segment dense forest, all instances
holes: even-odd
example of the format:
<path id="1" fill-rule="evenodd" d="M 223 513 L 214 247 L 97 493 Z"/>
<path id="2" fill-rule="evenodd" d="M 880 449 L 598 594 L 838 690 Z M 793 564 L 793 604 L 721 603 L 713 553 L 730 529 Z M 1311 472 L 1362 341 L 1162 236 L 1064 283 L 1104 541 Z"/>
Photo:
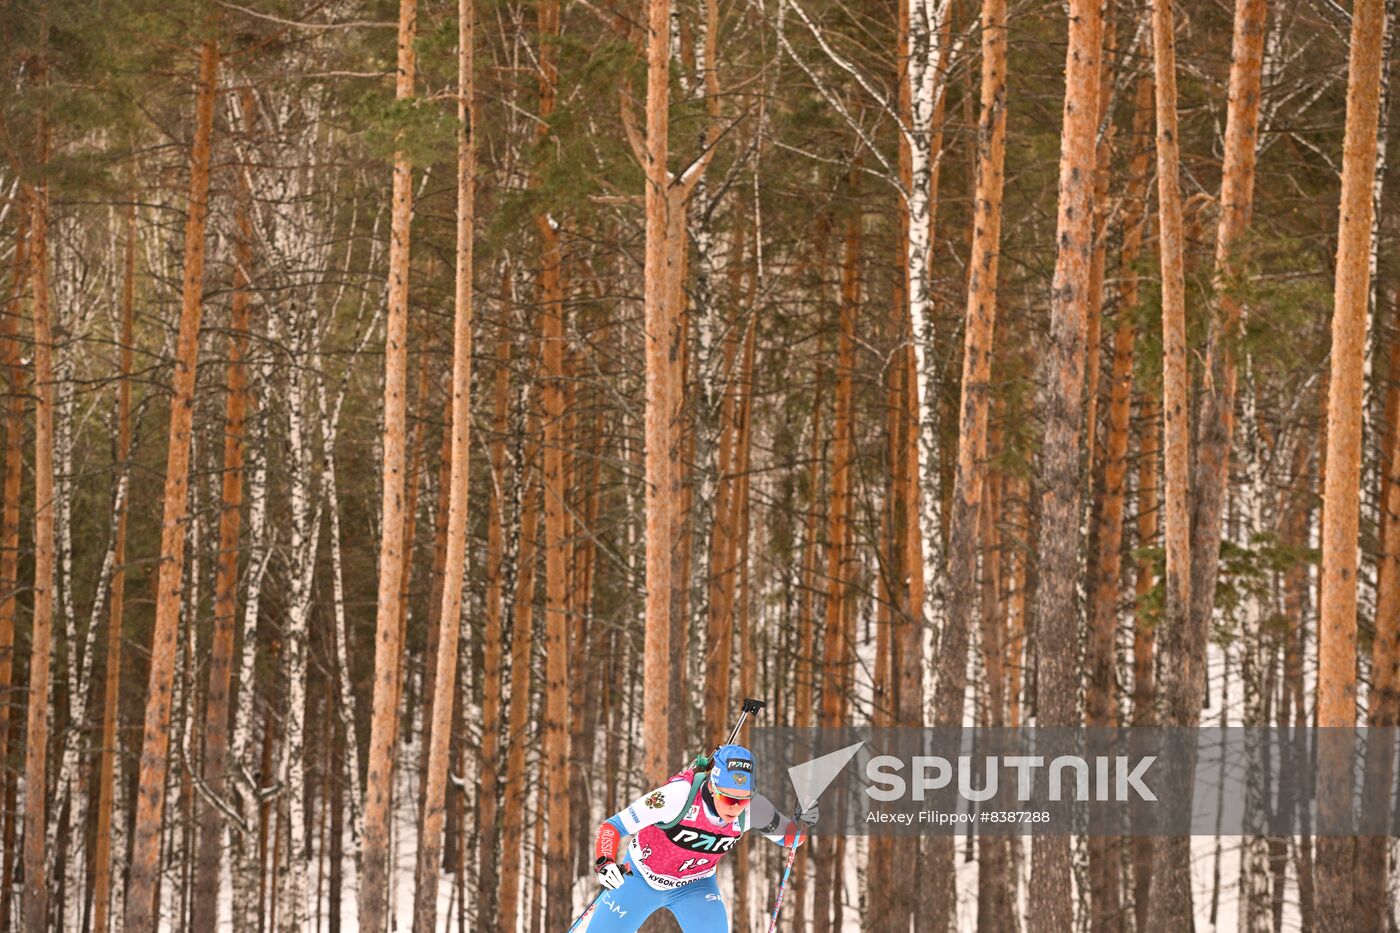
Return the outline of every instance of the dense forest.
<path id="1" fill-rule="evenodd" d="M 0 931 L 564 931 L 594 897 L 594 828 L 723 738 L 743 696 L 765 699 L 764 726 L 1395 726 L 1400 719 L 1400 175 L 1389 171 L 1396 2 L 1366 0 L 271 0 L 3 0 L 0 25 Z M 1074 835 L 867 837 L 817 833 L 797 854 L 778 926 L 794 931 L 1394 931 L 1400 854 L 1392 837 Z M 759 840 L 740 845 L 718 875 L 734 930 L 766 929 L 788 852 Z M 1324 755 L 1320 781 L 1349 778 Z"/>

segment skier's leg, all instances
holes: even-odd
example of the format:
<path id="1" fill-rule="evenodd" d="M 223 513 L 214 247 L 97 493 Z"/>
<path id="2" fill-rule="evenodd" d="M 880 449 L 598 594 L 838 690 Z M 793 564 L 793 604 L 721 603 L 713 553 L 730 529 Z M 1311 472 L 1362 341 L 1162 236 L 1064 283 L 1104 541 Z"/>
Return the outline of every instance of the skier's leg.
<path id="1" fill-rule="evenodd" d="M 587 921 L 578 927 L 577 933 L 634 933 L 648 916 L 664 904 L 667 893 L 653 889 L 638 873 L 628 876 L 622 886 L 613 891 L 603 891 L 590 909 Z"/>
<path id="2" fill-rule="evenodd" d="M 727 933 L 730 929 L 727 912 L 715 877 L 711 877 L 688 884 L 668 896 L 666 904 L 676 918 L 683 933 Z"/>

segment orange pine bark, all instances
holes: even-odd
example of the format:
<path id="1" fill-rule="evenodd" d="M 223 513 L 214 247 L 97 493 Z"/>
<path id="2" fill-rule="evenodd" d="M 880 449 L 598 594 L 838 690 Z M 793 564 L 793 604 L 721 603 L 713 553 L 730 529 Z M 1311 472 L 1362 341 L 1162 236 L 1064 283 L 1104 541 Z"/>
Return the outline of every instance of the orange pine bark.
<path id="1" fill-rule="evenodd" d="M 16 240 L 10 299 L 0 322 L 0 359 L 4 366 L 9 392 L 4 407 L 5 442 L 4 455 L 3 504 L 0 508 L 0 694 L 9 697 L 12 690 L 17 596 L 19 588 L 18 561 L 21 484 L 22 479 L 26 380 L 19 340 L 21 299 L 28 268 L 27 236 L 22 230 Z M 9 761 L 9 736 L 14 730 L 9 701 L 0 703 L 0 763 Z M 0 773 L 0 811 L 4 816 L 6 833 L 12 829 L 14 815 L 8 803 L 8 788 L 18 780 L 7 773 Z M 11 885 L 0 885 L 0 930 L 7 929 L 11 892 Z M 7 838 L 0 870 L 5 878 L 12 877 L 14 852 Z"/>
<path id="2" fill-rule="evenodd" d="M 860 306 L 861 225 L 864 219 L 856 208 L 848 218 L 843 247 L 837 367 L 833 427 L 831 481 L 827 563 L 826 625 L 828 631 L 827 646 L 840 641 L 839 652 L 829 654 L 823 689 L 823 703 L 829 693 L 840 692 L 843 699 L 849 696 L 852 659 L 846 639 L 829 637 L 833 633 L 844 632 L 852 627 L 853 619 L 849 602 L 851 533 L 853 432 L 853 372 L 855 364 L 855 335 Z M 853 194 L 858 194 L 856 169 L 847 178 Z"/>
<path id="3" fill-rule="evenodd" d="M 35 436 L 35 490 L 34 599 L 28 691 L 24 783 L 25 788 L 47 788 L 48 720 L 55 576 L 54 496 L 54 394 L 48 268 L 47 187 L 29 188 L 31 281 L 33 285 Z M 46 879 L 46 793 L 25 793 L 24 885 L 22 891 L 22 913 L 26 930 L 42 931 L 47 928 L 49 895 Z"/>
<path id="4" fill-rule="evenodd" d="M 646 613 L 643 704 L 648 714 L 644 727 L 645 773 L 649 781 L 664 777 L 674 757 L 670 747 L 671 693 L 675 670 L 672 617 L 672 549 L 679 523 L 676 510 L 680 500 L 680 390 L 678 369 L 682 339 L 681 321 L 670 288 L 674 272 L 675 252 L 667 248 L 669 226 L 678 222 L 669 216 L 675 207 L 668 194 L 669 78 L 670 0 L 647 0 L 647 48 L 648 68 L 645 155 L 646 244 L 644 273 L 645 349 Z"/>
<path id="5" fill-rule="evenodd" d="M 1093 184 L 1100 76 L 1101 22 L 1098 0 L 1074 0 L 1070 3 L 1058 205 L 1056 265 L 1051 297 L 1050 346 L 1045 357 L 1045 431 L 1042 456 L 1044 478 L 1038 551 L 1040 558 L 1037 593 L 1037 723 L 1041 726 L 1070 726 L 1078 721 L 1076 701 L 1080 671 L 1077 651 L 1060 648 L 1078 644 L 1076 584 L 1078 571 L 1081 483 L 1079 453 L 1083 439 L 1085 353 L 1093 232 Z M 1073 924 L 1068 837 L 1041 835 L 1033 840 L 1030 896 L 1039 908 L 1030 915 L 1030 932 L 1066 930 Z"/>
<path id="6" fill-rule="evenodd" d="M 405 443 L 410 235 L 412 212 L 412 164 L 406 152 L 398 151 L 394 161 L 385 352 L 381 524 L 376 620 L 374 679 L 370 745 L 365 793 L 365 836 L 363 841 L 359 904 L 359 927 L 370 932 L 384 929 L 386 922 L 389 878 L 388 851 L 394 743 L 397 731 L 399 666 L 402 652 L 401 593 L 405 570 L 404 549 L 405 505 Z M 417 19 L 417 0 L 400 0 L 397 42 L 396 98 L 401 101 L 413 97 L 416 59 L 414 49 Z"/>
<path id="7" fill-rule="evenodd" d="M 11 302 L 4 319 L 0 321 L 0 351 L 3 355 L 9 391 L 5 406 L 6 435 L 4 460 L 3 507 L 0 518 L 0 610 L 0 683 L 7 691 L 13 689 L 14 634 L 18 603 L 19 580 L 18 571 L 20 516 L 24 454 L 24 426 L 28 379 L 23 362 L 19 339 L 21 309 L 19 299 L 29 267 L 26 236 L 17 240 L 15 252 L 15 275 Z M 19 855 L 14 844 L 18 777 L 8 776 L 0 781 L 0 812 L 4 813 L 3 852 L 0 868 L 6 878 L 13 877 L 15 860 Z M 6 755 L 1 760 L 8 761 L 10 741 L 18 735 L 18 725 L 11 715 L 9 703 L 4 703 L 0 719 L 7 726 L 1 742 L 5 745 Z M 13 889 L 12 885 L 0 885 L 0 931 L 8 931 Z"/>
<path id="8" fill-rule="evenodd" d="M 1160 0 L 1153 8 L 1154 68 L 1157 126 L 1156 144 L 1158 172 L 1159 238 L 1162 298 L 1163 387 L 1162 395 L 1164 479 L 1165 609 L 1162 619 L 1164 660 L 1160 688 L 1167 725 L 1193 726 L 1198 722 L 1204 686 L 1204 633 L 1194 627 L 1190 614 L 1189 440 L 1190 436 L 1185 314 L 1183 208 L 1180 190 L 1174 18 L 1171 0 Z M 1165 837 L 1155 841 L 1150 929 L 1165 932 L 1190 923 L 1189 838 Z M 1178 791 L 1186 787 L 1183 767 L 1174 773 Z"/>
<path id="9" fill-rule="evenodd" d="M 251 322 L 250 270 L 253 262 L 251 200 L 246 166 L 236 168 L 234 267 L 225 413 L 222 484 L 214 604 L 214 634 L 210 650 L 209 677 L 204 727 L 203 780 L 214 797 L 225 798 L 229 729 L 229 704 L 236 621 L 244 459 L 244 426 L 248 400 L 248 380 L 245 359 Z M 201 799 L 199 837 L 193 915 L 196 929 L 211 929 L 216 926 L 223 816 L 207 799 Z M 249 130 L 253 128 L 257 104 L 251 86 L 241 90 L 241 109 Z M 129 407 L 129 390 L 122 404 Z M 130 353 L 130 347 L 124 344 L 123 353 Z"/>
<path id="10" fill-rule="evenodd" d="M 467 540 L 467 515 L 469 486 L 472 358 L 475 140 L 473 57 L 475 0 L 458 0 L 458 144 L 455 291 L 454 301 L 450 475 L 446 558 L 434 673 L 432 714 L 427 736 L 428 756 L 419 840 L 414 912 L 414 933 L 434 933 L 437 917 L 437 895 L 454 701 Z"/>
<path id="11" fill-rule="evenodd" d="M 1218 227 L 1215 248 L 1215 289 L 1218 311 L 1210 317 L 1205 366 L 1208 376 L 1202 382 L 1192 489 L 1190 613 L 1192 632 L 1205 632 L 1212 615 L 1233 431 L 1237 378 L 1236 352 L 1243 309 L 1238 292 L 1245 269 L 1238 244 L 1248 229 L 1252 212 L 1267 6 L 1267 0 L 1236 0 Z"/>
<path id="12" fill-rule="evenodd" d="M 733 649 L 734 567 L 738 515 L 734 503 L 734 489 L 738 481 L 733 468 L 737 413 L 736 357 L 739 344 L 738 335 L 731 329 L 726 341 L 723 371 L 728 376 L 721 409 L 716 467 L 717 475 L 709 556 L 708 606 L 706 643 L 705 718 L 705 735 L 723 734 L 730 688 Z"/>
<path id="13" fill-rule="evenodd" d="M 958 415 L 957 464 L 950 503 L 946 549 L 948 581 L 947 619 L 940 642 L 938 689 L 935 695 L 935 723 L 940 726 L 958 726 L 963 717 L 969 635 L 976 611 L 977 591 L 976 572 L 986 456 L 987 428 L 991 395 L 990 373 L 996 319 L 1006 127 L 1006 3 L 1002 0 L 984 0 L 981 13 L 982 57 L 973 234 L 963 346 L 961 393 Z M 947 912 L 953 903 L 953 838 L 940 836 L 929 842 L 935 905 Z M 935 922 L 940 929 L 953 921 L 949 913 Z"/>
<path id="14" fill-rule="evenodd" d="M 156 898 L 168 769 L 169 730 L 175 658 L 182 601 L 190 456 L 199 330 L 202 311 L 205 242 L 214 102 L 217 94 L 219 51 L 216 39 L 207 39 L 201 49 L 195 132 L 191 161 L 190 204 L 185 232 L 183 298 L 177 339 L 166 468 L 159 573 L 150 670 L 124 927 L 132 933 L 153 933 L 158 925 Z"/>
<path id="15" fill-rule="evenodd" d="M 1331 349 L 1323 516 L 1316 718 L 1318 727 L 1348 730 L 1356 725 L 1357 551 L 1364 359 L 1369 294 L 1373 212 L 1372 187 L 1376 168 L 1382 53 L 1387 18 L 1382 0 L 1357 0 L 1353 7 Z M 1323 933 L 1352 929 L 1353 841 L 1347 836 L 1319 835 L 1317 871 L 1317 922 Z M 1349 817 L 1352 804 L 1352 745 L 1342 731 L 1336 747 L 1328 748 L 1329 736 L 1320 740 L 1318 781 L 1319 821 Z"/>
<path id="16" fill-rule="evenodd" d="M 542 354 L 543 464 L 545 539 L 545 702 L 543 724 L 544 779 L 549 786 L 548 859 L 546 927 L 560 930 L 570 924 L 568 893 L 572 876 L 569 833 L 570 793 L 556 782 L 569 780 L 569 633 L 565 458 L 564 445 L 564 290 L 557 219 L 543 213 L 535 219 L 541 247 L 540 292 L 540 346 Z M 546 0 L 540 5 L 539 108 L 541 119 L 540 140 L 545 141 L 558 83 L 557 62 L 559 7 L 557 0 Z"/>

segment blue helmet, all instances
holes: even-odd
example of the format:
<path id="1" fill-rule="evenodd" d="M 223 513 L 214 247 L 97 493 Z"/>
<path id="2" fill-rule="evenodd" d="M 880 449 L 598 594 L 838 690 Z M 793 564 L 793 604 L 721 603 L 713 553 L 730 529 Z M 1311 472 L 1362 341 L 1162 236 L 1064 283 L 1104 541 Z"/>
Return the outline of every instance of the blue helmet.
<path id="1" fill-rule="evenodd" d="M 728 744 L 718 748 L 713 756 L 712 766 L 710 772 L 710 781 L 713 788 L 721 792 L 732 792 L 746 796 L 753 793 L 755 781 L 755 764 L 751 752 L 745 747 L 735 744 Z"/>

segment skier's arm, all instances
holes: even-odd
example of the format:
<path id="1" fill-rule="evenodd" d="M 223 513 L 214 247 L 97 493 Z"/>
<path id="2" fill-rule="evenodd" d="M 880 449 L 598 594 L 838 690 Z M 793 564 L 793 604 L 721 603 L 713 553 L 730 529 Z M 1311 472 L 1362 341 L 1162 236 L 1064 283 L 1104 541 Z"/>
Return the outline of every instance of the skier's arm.
<path id="1" fill-rule="evenodd" d="M 631 874 L 630 867 L 618 864 L 623 850 L 623 839 L 645 827 L 669 820 L 678 815 L 688 799 L 690 785 L 686 782 L 674 782 L 648 793 L 600 824 L 595 837 L 595 871 L 601 884 L 609 890 L 615 890 L 624 883 L 624 872 Z"/>
<path id="2" fill-rule="evenodd" d="M 602 848 L 606 837 L 613 843 L 613 858 L 621 851 L 618 845 L 623 837 L 630 836 L 649 826 L 669 821 L 679 816 L 689 797 L 690 785 L 684 781 L 674 781 L 645 794 L 609 818 L 600 826 L 595 846 L 596 855 L 606 855 Z"/>
<path id="3" fill-rule="evenodd" d="M 788 847 L 799 845 L 807 839 L 812 825 L 815 821 L 815 807 L 810 812 L 813 818 L 810 822 L 804 821 L 795 821 L 781 814 L 775 805 L 764 796 L 757 794 L 746 815 L 749 822 L 747 828 L 752 828 L 776 844 Z"/>

